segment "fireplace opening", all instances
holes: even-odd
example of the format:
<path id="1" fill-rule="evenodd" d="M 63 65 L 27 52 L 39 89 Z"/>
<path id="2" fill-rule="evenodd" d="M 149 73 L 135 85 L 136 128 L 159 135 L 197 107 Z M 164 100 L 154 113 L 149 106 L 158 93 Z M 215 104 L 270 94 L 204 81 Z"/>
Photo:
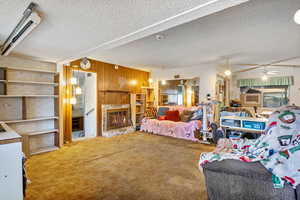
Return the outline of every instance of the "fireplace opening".
<path id="1" fill-rule="evenodd" d="M 107 110 L 107 123 L 106 130 L 110 130 L 122 128 L 127 127 L 131 125 L 130 118 L 130 114 L 128 108 L 122 108 L 118 109 L 113 109 Z"/>

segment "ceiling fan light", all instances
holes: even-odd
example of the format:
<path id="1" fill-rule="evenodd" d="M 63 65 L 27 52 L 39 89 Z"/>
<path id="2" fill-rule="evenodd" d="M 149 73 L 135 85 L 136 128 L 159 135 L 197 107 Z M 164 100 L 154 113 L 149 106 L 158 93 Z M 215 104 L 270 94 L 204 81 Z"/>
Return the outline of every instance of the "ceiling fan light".
<path id="1" fill-rule="evenodd" d="M 227 70 L 223 73 L 227 76 L 229 76 L 233 73 L 229 70 Z"/>
<path id="2" fill-rule="evenodd" d="M 294 18 L 295 23 L 299 24 L 300 26 L 300 9 L 295 13 Z"/>
<path id="3" fill-rule="evenodd" d="M 263 82 L 264 81 L 267 81 L 268 80 L 268 76 L 264 74 L 262 77 Z"/>

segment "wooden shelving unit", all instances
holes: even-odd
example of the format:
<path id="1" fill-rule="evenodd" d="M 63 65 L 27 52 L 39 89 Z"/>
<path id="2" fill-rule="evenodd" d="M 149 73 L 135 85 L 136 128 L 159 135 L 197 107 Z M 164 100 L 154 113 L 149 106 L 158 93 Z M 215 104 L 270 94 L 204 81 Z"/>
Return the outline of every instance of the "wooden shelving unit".
<path id="1" fill-rule="evenodd" d="M 59 115 L 59 108 L 58 93 L 59 79 L 54 67 L 53 71 L 37 69 L 5 67 L 0 67 L 0 121 L 4 122 L 22 136 L 23 148 L 23 152 L 28 156 L 55 150 L 59 148 Z"/>
<path id="2" fill-rule="evenodd" d="M 146 117 L 150 117 L 150 118 L 154 117 L 152 112 L 150 111 L 155 107 L 154 105 L 155 101 L 155 97 L 154 88 L 152 87 L 143 87 L 141 88 L 142 90 L 145 95 L 146 100 L 144 101 L 146 101 L 145 106 L 145 111 Z"/>
<path id="3" fill-rule="evenodd" d="M 135 127 L 139 127 L 141 123 L 141 121 L 145 115 L 145 107 L 146 97 L 144 93 L 138 93 L 134 94 L 131 94 L 130 98 L 131 100 L 131 111 L 133 126 Z"/>

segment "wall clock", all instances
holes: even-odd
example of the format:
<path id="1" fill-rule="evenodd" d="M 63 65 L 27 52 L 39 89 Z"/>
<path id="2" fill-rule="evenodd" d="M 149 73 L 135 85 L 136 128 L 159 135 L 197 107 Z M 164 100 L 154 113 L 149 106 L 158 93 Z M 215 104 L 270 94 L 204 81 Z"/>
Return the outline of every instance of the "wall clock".
<path id="1" fill-rule="evenodd" d="M 91 68 L 91 64 L 89 60 L 87 60 L 89 59 L 85 57 L 84 59 L 83 57 L 80 63 L 80 67 L 85 70 L 90 69 Z"/>

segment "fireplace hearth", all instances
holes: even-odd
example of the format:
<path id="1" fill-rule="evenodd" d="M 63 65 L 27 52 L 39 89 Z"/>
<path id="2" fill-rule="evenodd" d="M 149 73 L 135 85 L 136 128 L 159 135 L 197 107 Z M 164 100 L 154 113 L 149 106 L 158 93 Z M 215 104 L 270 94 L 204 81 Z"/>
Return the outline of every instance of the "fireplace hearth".
<path id="1" fill-rule="evenodd" d="M 115 105 L 111 104 L 105 104 L 103 105 L 102 106 L 102 136 L 107 137 L 111 137 L 117 135 L 129 133 L 134 131 L 134 129 L 131 122 L 130 111 L 130 105 L 128 104 Z"/>

